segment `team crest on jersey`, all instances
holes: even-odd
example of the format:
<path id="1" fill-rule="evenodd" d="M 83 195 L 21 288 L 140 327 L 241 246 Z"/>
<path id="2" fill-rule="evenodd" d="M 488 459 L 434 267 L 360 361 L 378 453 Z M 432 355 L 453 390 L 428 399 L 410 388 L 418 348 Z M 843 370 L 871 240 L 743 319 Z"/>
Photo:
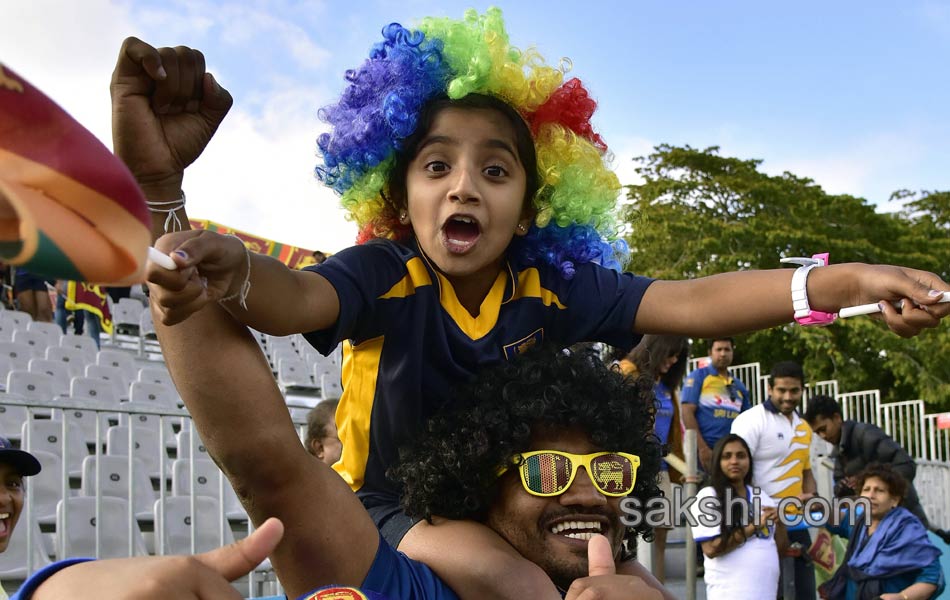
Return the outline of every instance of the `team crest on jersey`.
<path id="1" fill-rule="evenodd" d="M 302 600 L 368 600 L 368 596 L 356 589 L 349 587 L 328 587 L 317 591 L 309 596 L 305 596 Z"/>
<path id="2" fill-rule="evenodd" d="M 506 359 L 510 360 L 521 354 L 522 354 L 533 348 L 542 344 L 544 335 L 542 327 L 538 329 L 522 339 L 504 346 L 504 351 Z"/>

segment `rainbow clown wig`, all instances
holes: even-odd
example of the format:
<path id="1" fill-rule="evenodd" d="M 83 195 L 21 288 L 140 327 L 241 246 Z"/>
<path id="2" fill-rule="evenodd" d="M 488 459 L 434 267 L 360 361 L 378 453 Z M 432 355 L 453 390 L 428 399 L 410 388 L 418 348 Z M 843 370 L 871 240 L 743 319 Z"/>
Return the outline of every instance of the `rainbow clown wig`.
<path id="1" fill-rule="evenodd" d="M 321 109 L 320 116 L 332 129 L 317 139 L 323 162 L 315 171 L 319 179 L 342 196 L 342 204 L 360 228 L 358 244 L 375 238 L 404 239 L 410 232 L 398 222 L 397 210 L 387 188 L 403 141 L 414 133 L 425 103 L 437 98 L 459 99 L 474 93 L 495 97 L 513 107 L 524 119 L 533 135 L 537 159 L 538 190 L 532 199 L 537 218 L 527 235 L 514 241 L 511 250 L 524 265 L 543 264 L 555 266 L 565 278 L 572 278 L 576 264 L 592 262 L 620 270 L 628 255 L 627 245 L 618 238 L 614 209 L 621 190 L 620 182 L 607 163 L 607 146 L 589 123 L 596 106 L 579 79 L 563 80 L 569 64 L 549 66 L 535 50 L 522 51 L 510 45 L 500 9 L 490 7 L 483 16 L 469 9 L 462 20 L 427 18 L 413 31 L 393 22 L 382 30 L 384 40 L 374 45 L 366 62 L 344 75 L 349 84 L 338 103 Z"/>

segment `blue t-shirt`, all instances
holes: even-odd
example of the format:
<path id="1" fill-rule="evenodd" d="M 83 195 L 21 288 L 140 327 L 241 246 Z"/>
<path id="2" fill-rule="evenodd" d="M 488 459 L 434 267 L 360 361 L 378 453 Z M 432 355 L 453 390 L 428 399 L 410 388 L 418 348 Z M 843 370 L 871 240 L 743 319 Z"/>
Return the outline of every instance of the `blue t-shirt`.
<path id="1" fill-rule="evenodd" d="M 655 405 L 656 409 L 655 418 L 655 433 L 661 444 L 667 444 L 671 431 L 674 413 L 672 393 L 663 382 L 659 381 L 654 386 Z M 661 462 L 661 470 L 668 470 L 668 464 L 664 461 Z"/>
<path id="2" fill-rule="evenodd" d="M 475 318 L 459 303 L 451 284 L 415 245 L 379 240 L 344 250 L 319 265 L 307 267 L 328 279 L 339 296 L 340 313 L 337 323 L 329 329 L 307 333 L 305 338 L 324 355 L 343 342 L 342 395 L 336 419 L 343 450 L 342 458 L 334 467 L 355 491 L 398 496 L 398 489 L 385 476 L 386 470 L 398 459 L 398 449 L 415 438 L 428 418 L 449 400 L 453 387 L 471 380 L 483 368 L 507 360 L 544 341 L 566 346 L 582 341 L 599 341 L 622 347 L 633 347 L 640 337 L 631 331 L 642 296 L 653 280 L 591 264 L 577 265 L 575 278 L 565 281 L 556 269 L 505 262 Z"/>
<path id="3" fill-rule="evenodd" d="M 707 445 L 712 448 L 719 439 L 730 433 L 732 422 L 740 413 L 751 408 L 750 394 L 741 381 L 729 375 L 721 376 L 711 364 L 689 373 L 684 383 L 681 398 L 681 404 L 692 404 L 697 406 L 696 415 L 700 434 Z"/>
<path id="4" fill-rule="evenodd" d="M 361 600 L 365 598 L 369 600 L 458 600 L 458 596 L 425 564 L 410 558 L 394 549 L 380 536 L 376 556 L 358 592 L 363 596 L 354 594 L 322 595 L 327 593 L 327 589 L 316 590 L 300 596 L 297 600 Z"/>

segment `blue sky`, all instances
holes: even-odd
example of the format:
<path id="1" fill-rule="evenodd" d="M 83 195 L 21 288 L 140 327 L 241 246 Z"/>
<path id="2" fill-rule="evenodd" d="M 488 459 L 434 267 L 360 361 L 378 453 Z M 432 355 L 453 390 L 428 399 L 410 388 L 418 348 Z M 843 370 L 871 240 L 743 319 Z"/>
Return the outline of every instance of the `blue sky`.
<path id="1" fill-rule="evenodd" d="M 764 159 L 763 170 L 812 177 L 829 192 L 861 196 L 888 209 L 887 198 L 896 189 L 949 189 L 950 89 L 946 64 L 950 53 L 950 1 L 842 2 L 574 2 L 494 2 L 504 10 L 512 43 L 520 47 L 536 46 L 551 62 L 567 56 L 600 104 L 594 123 L 611 147 L 622 183 L 637 182 L 631 159 L 660 143 L 720 146 L 725 155 Z M 109 145 L 108 81 L 121 39 L 131 34 L 157 45 L 191 45 L 204 51 L 210 69 L 235 97 L 235 106 L 215 140 L 186 177 L 190 213 L 289 243 L 335 251 L 351 243 L 356 228 L 343 220 L 334 197 L 312 179 L 313 141 L 322 128 L 315 114 L 342 90 L 342 71 L 360 63 L 384 24 L 395 20 L 408 25 L 425 15 L 460 16 L 466 7 L 482 10 L 491 3 L 407 0 L 399 2 L 288 1 L 234 2 L 189 1 L 133 2 L 31 0 L 4 4 L 0 59 L 46 91 Z"/>

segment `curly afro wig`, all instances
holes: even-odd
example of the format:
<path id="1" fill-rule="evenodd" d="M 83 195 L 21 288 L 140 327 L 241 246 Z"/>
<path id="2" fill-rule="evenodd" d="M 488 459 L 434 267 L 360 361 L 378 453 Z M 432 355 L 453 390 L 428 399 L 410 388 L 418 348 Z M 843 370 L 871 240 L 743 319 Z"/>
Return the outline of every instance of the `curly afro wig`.
<path id="1" fill-rule="evenodd" d="M 529 447 L 533 430 L 540 425 L 587 430 L 593 444 L 605 450 L 626 452 L 640 456 L 641 462 L 633 495 L 645 506 L 649 499 L 660 495 L 656 482 L 660 464 L 660 445 L 654 434 L 654 408 L 652 400 L 652 383 L 645 378 L 632 381 L 609 369 L 596 355 L 586 352 L 571 354 L 545 346 L 521 356 L 514 360 L 481 372 L 474 382 L 458 390 L 453 401 L 429 421 L 427 428 L 410 447 L 404 449 L 399 463 L 390 470 L 390 476 L 403 487 L 402 505 L 409 515 L 427 519 L 437 515 L 445 518 L 484 520 L 499 488 L 498 468 Z M 640 533 L 649 535 L 652 530 L 647 524 L 627 531 L 628 538 Z"/>
<path id="2" fill-rule="evenodd" d="M 428 129 L 422 118 L 431 102 L 447 99 L 454 102 L 472 95 L 488 95 L 509 106 L 526 128 L 533 143 L 528 169 L 530 199 L 536 217 L 530 230 L 510 250 L 528 265 L 542 264 L 556 267 L 565 279 L 573 277 L 576 265 L 591 261 L 619 271 L 629 257 L 629 249 L 619 234 L 617 207 L 622 188 L 611 164 L 612 158 L 603 139 L 590 124 L 597 105 L 579 78 L 564 79 L 572 64 L 566 59 L 551 65 L 533 48 L 523 50 L 511 44 L 500 9 L 490 7 L 483 15 L 469 9 L 462 19 L 426 17 L 413 30 L 394 22 L 382 28 L 382 40 L 374 45 L 361 65 L 345 72 L 346 87 L 338 102 L 322 108 L 318 114 L 330 129 L 316 140 L 322 160 L 315 170 L 318 179 L 341 195 L 342 206 L 359 227 L 358 244 L 379 238 L 405 240 L 412 232 L 398 221 L 400 206 L 398 179 L 406 162 L 404 154 L 413 154 L 409 138 Z M 519 148 L 522 161 L 529 155 Z"/>

